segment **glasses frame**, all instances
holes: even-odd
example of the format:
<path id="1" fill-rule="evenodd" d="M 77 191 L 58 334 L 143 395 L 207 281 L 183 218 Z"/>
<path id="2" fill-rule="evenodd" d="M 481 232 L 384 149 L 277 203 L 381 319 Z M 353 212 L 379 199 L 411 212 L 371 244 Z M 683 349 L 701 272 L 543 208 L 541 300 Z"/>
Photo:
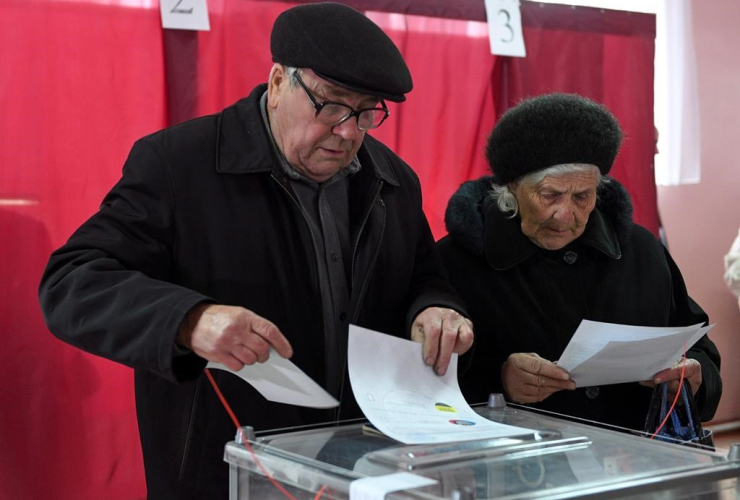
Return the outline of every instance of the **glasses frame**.
<path id="1" fill-rule="evenodd" d="M 315 110 L 315 118 L 317 118 L 325 106 L 330 105 L 337 105 L 349 110 L 349 114 L 330 126 L 335 127 L 340 125 L 354 116 L 356 119 L 358 130 L 365 131 L 375 129 L 379 127 L 388 117 L 390 113 L 384 101 L 381 98 L 380 103 L 382 107 L 364 108 L 357 110 L 346 104 L 329 100 L 320 102 L 316 99 L 302 80 L 298 71 L 295 71 L 294 76 L 308 98 Z M 363 128 L 359 123 L 359 115 L 365 111 L 383 111 L 384 115 L 382 119 L 377 125 L 367 128 Z"/>

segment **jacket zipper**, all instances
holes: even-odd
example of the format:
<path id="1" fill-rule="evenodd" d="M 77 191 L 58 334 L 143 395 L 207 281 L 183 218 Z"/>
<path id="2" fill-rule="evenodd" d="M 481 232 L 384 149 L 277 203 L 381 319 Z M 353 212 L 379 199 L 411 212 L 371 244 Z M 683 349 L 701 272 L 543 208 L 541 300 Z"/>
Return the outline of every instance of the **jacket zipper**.
<path id="1" fill-rule="evenodd" d="M 353 283 L 354 279 L 357 249 L 359 245 L 359 242 L 372 210 L 384 184 L 382 180 L 379 181 L 374 195 L 365 214 L 353 246 L 352 261 L 350 283 Z M 364 290 L 366 287 L 366 282 L 363 282 L 361 289 L 364 295 Z M 360 305 L 362 296 L 359 296 L 357 303 Z M 377 257 L 377 251 L 373 258 Z"/>
<path id="2" fill-rule="evenodd" d="M 373 207 L 378 199 L 384 183 L 380 181 L 358 232 L 353 249 L 352 262 L 350 281 L 352 284 L 355 272 L 355 261 L 357 250 L 361 236 Z M 361 309 L 361 305 L 369 282 L 369 278 L 362 282 L 355 309 L 349 323 L 355 323 Z M 343 396 L 345 381 L 345 373 L 347 369 L 347 356 L 345 356 L 343 364 L 342 377 L 340 385 L 339 398 L 340 404 L 335 413 L 335 421 L 340 421 L 341 403 Z M 370 269 L 374 268 L 379 251 L 380 243 L 370 260 Z M 381 229 L 381 240 L 383 236 L 385 227 L 385 217 Z M 384 200 L 380 199 L 380 204 L 385 208 Z"/>
<path id="3" fill-rule="evenodd" d="M 359 246 L 359 242 L 370 215 L 371 211 L 379 197 L 381 191 L 384 184 L 381 179 L 378 184 L 372 199 L 368 206 L 353 246 L 352 261 L 350 283 L 354 280 L 357 249 Z M 271 176 L 298 208 L 305 222 L 311 236 L 317 268 L 320 266 L 320 257 L 318 253 L 315 236 L 305 212 L 293 195 L 280 181 L 273 172 Z M 358 297 L 356 310 L 353 313 L 351 322 L 355 321 L 359 313 L 360 307 L 370 279 L 366 279 L 361 285 Z M 345 355 L 343 369 L 341 373 L 341 377 L 339 397 L 340 405 L 336 410 L 335 415 L 335 420 L 339 419 L 339 414 L 343 397 L 344 385 L 346 366 L 347 360 Z M 323 295 L 319 285 L 319 293 L 321 297 L 322 309 L 322 317 L 324 320 L 324 334 L 325 344 L 328 344 L 329 340 L 326 334 L 328 330 L 326 323 L 327 319 L 323 313 Z M 380 245 L 379 245 L 371 259 L 371 267 L 374 266 L 379 251 Z M 384 232 L 385 224 L 385 220 L 382 229 L 381 233 Z M 384 207 L 385 205 L 381 199 L 381 203 Z"/>

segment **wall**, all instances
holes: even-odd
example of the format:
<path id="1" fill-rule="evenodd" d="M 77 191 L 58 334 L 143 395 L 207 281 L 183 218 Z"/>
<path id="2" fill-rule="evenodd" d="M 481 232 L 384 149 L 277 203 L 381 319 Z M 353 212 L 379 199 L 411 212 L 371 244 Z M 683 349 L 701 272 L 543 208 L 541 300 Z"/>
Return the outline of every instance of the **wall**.
<path id="1" fill-rule="evenodd" d="M 740 227 L 740 157 L 736 151 L 740 137 L 740 31 L 737 26 L 740 19 L 740 3 L 736 0 L 693 0 L 694 35 L 696 47 L 702 136 L 702 171 L 700 184 L 668 187 L 661 186 L 658 193 L 659 207 L 671 252 L 681 269 L 691 295 L 705 309 L 716 326 L 710 334 L 723 356 L 722 374 L 724 383 L 724 394 L 713 423 L 740 420 L 740 365 L 736 362 L 740 354 L 740 344 L 736 338 L 740 327 L 740 312 L 737 302 L 723 283 L 723 258 Z"/>

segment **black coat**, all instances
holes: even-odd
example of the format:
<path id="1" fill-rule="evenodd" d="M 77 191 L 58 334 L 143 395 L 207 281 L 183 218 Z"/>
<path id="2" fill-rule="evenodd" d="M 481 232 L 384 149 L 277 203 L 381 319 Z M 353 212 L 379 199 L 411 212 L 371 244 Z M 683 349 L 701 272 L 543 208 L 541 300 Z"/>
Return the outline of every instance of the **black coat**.
<path id="1" fill-rule="evenodd" d="M 293 361 L 320 384 L 332 377 L 345 378 L 346 330 L 337 350 L 342 356 L 325 365 L 325 342 L 317 266 L 317 254 L 307 225 L 291 188 L 274 155 L 259 110 L 259 99 L 267 87 L 261 84 L 247 97 L 216 115 L 199 118 L 143 138 L 134 145 L 117 185 L 108 193 L 100 209 L 50 259 L 40 287 L 41 304 L 50 330 L 62 340 L 135 369 L 136 401 L 149 498 L 226 498 L 228 466 L 222 461 L 224 444 L 234 438 L 235 428 L 202 371 L 206 361 L 193 354 L 173 356 L 178 327 L 188 310 L 201 301 L 243 306 L 274 322 L 294 347 Z M 350 179 L 350 228 L 353 251 L 350 309 L 345 321 L 398 336 L 408 336 L 410 320 L 426 306 L 437 305 L 463 310 L 446 277 L 422 209 L 419 179 L 399 157 L 368 135 L 358 153 L 363 168 Z M 312 410 L 268 402 L 245 382 L 218 369 L 213 373 L 242 425 L 253 425 L 257 431 L 358 416 L 348 382 L 343 386 L 341 411 Z"/>
<path id="2" fill-rule="evenodd" d="M 663 245 L 649 232 L 631 221 L 631 207 L 626 190 L 613 179 L 599 190 L 597 206 L 591 215 L 583 235 L 563 249 L 550 251 L 539 248 L 520 231 L 520 217 L 506 218 L 487 194 L 492 180 L 487 177 L 463 185 L 450 201 L 446 213 L 448 236 L 437 243 L 452 281 L 465 301 L 475 327 L 476 343 L 472 364 L 459 381 L 468 402 L 483 402 L 490 392 L 504 392 L 500 376 L 502 364 L 511 353 L 534 352 L 546 359 L 557 361 L 582 319 L 622 324 L 659 327 L 689 325 L 707 322 L 707 316 L 688 295 L 680 272 Z M 535 407 L 642 431 L 652 390 L 635 383 L 600 386 L 597 391 L 584 389 L 557 392 Z M 714 414 L 721 396 L 720 357 L 714 344 L 705 336 L 686 354 L 702 363 L 703 383 L 696 396 L 702 420 L 709 420 Z"/>

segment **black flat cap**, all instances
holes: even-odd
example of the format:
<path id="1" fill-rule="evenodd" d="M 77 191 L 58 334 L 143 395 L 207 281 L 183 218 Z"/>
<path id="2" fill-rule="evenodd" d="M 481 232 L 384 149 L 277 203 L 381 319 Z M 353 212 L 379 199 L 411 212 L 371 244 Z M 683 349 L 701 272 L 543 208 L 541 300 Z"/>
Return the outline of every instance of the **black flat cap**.
<path id="1" fill-rule="evenodd" d="M 351 91 L 397 102 L 405 101 L 405 94 L 412 90 L 413 86 L 411 75 L 398 49 L 382 29 L 360 12 L 348 6 L 336 3 L 314 3 L 296 6 L 281 13 L 275 21 L 271 35 L 271 54 L 274 62 L 294 67 L 311 69 L 322 78 Z"/>
<path id="2" fill-rule="evenodd" d="M 553 93 L 526 99 L 506 112 L 495 125 L 486 145 L 486 157 L 495 177 L 494 182 L 501 185 L 507 184 L 526 174 L 560 164 L 579 163 L 596 165 L 604 176 L 610 171 L 621 144 L 622 132 L 617 119 L 604 106 L 584 97 L 574 94 Z"/>

